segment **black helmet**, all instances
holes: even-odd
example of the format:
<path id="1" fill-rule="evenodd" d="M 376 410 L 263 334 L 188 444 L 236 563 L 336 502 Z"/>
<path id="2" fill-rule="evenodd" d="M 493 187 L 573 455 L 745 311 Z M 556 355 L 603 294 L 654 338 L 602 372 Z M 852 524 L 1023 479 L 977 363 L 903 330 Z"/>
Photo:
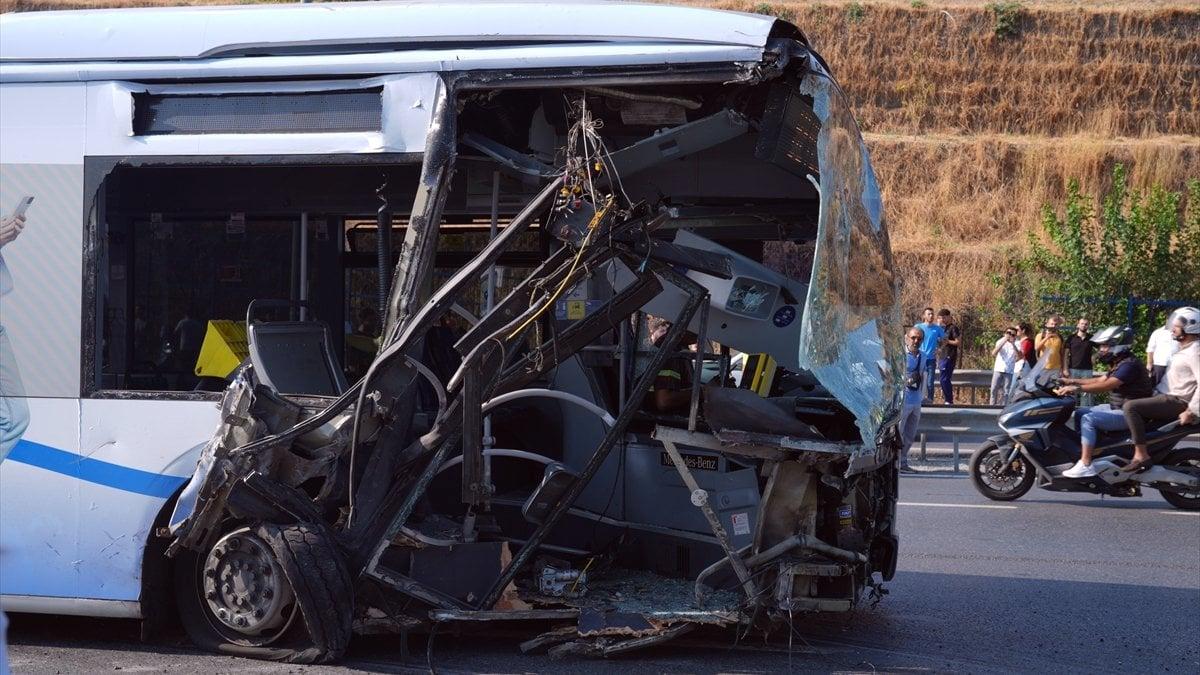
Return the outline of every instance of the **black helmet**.
<path id="1" fill-rule="evenodd" d="M 1097 358 L 1103 363 L 1108 363 L 1118 359 L 1132 352 L 1133 338 L 1133 330 L 1127 326 L 1117 326 L 1113 325 L 1102 329 L 1092 336 L 1091 341 L 1096 344 L 1109 346 L 1108 354 L 1102 354 Z"/>

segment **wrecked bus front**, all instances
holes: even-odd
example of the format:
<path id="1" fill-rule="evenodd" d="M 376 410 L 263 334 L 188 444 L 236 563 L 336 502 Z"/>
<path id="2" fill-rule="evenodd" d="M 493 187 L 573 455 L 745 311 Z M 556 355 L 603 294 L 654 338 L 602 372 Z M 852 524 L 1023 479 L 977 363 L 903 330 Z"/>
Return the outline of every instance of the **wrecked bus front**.
<path id="1" fill-rule="evenodd" d="M 254 92 L 279 87 L 252 103 L 273 108 L 272 124 L 341 124 L 335 151 L 296 158 L 213 159 L 179 172 L 186 159 L 112 160 L 98 177 L 108 220 L 186 179 L 192 193 L 241 215 L 225 223 L 225 238 L 245 236 L 246 218 L 272 199 L 287 166 L 285 204 L 336 229 L 337 255 L 306 254 L 308 219 L 297 233 L 293 270 L 315 261 L 287 302 L 263 303 L 265 291 L 244 311 L 247 359 L 222 380 L 219 426 L 200 454 L 196 471 L 158 528 L 185 628 L 199 645 L 254 656 L 309 662 L 338 658 L 354 631 L 404 631 L 463 621 L 543 620 L 549 626 L 525 648 L 609 655 L 664 641 L 705 624 L 751 627 L 801 620 L 805 611 L 842 611 L 880 593 L 895 569 L 898 335 L 894 272 L 876 179 L 845 96 L 797 28 L 765 17 L 652 5 L 573 3 L 569 17 L 547 3 L 479 5 L 510 32 L 464 48 L 473 35 L 432 4 L 330 10 L 335 17 L 370 18 L 336 40 L 320 30 L 347 31 L 351 23 L 304 24 L 309 8 L 276 8 L 278 44 L 209 45 L 195 58 L 155 65 L 166 52 L 87 68 L 117 78 L 170 67 L 178 78 L 241 69 L 245 82 L 197 85 L 212 106 L 192 108 L 194 91 L 130 87 L 152 146 L 180 132 L 215 155 L 233 137 L 176 125 L 218 125 Z M 262 78 L 348 77 L 353 72 L 367 81 L 273 83 Z M 413 122 L 426 127 L 423 153 L 412 154 Z M 409 150 L 367 158 L 391 137 Z M 265 147 L 278 147 L 278 130 L 259 123 Z M 413 36 L 377 35 L 388 26 L 412 26 Z M 343 116 L 313 114 L 320 103 L 342 106 Z M 269 264 L 238 273 L 271 279 Z M 60 74 L 71 68 L 54 63 L 28 66 Z"/>

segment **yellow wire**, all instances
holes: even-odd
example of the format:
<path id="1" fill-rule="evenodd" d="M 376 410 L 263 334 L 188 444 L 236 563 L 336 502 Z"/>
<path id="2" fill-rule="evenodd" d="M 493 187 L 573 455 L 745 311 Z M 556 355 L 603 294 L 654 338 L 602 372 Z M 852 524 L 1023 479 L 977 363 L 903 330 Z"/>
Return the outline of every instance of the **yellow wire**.
<path id="1" fill-rule="evenodd" d="M 557 299 L 566 288 L 580 261 L 583 253 L 589 243 L 598 223 L 611 206 L 613 202 L 611 195 L 603 206 L 598 210 L 589 223 L 587 235 L 582 243 L 573 260 L 571 268 L 558 287 L 542 307 L 525 321 L 509 335 L 508 339 L 514 338 L 541 316 Z"/>
<path id="2" fill-rule="evenodd" d="M 586 573 L 590 567 L 595 558 L 591 556 L 588 560 L 584 567 L 580 573 L 575 579 L 572 584 L 570 591 L 570 593 L 574 593 L 576 588 L 579 581 Z"/>

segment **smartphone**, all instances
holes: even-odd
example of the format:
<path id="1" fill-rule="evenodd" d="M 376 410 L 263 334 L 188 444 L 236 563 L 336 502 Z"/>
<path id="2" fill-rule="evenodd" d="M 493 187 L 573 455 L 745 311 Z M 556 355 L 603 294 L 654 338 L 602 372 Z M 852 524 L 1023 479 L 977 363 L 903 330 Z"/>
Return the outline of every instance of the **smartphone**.
<path id="1" fill-rule="evenodd" d="M 23 217 L 27 210 L 34 200 L 34 196 L 30 195 L 25 195 L 18 203 L 12 214 L 13 218 Z"/>

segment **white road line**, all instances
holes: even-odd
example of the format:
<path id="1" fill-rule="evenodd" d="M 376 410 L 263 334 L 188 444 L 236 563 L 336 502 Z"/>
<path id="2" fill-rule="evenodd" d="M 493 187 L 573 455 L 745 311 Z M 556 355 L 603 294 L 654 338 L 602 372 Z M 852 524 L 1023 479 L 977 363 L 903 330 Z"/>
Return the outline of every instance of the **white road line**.
<path id="1" fill-rule="evenodd" d="M 1017 509 L 1018 507 L 1010 505 L 971 504 L 949 503 L 934 503 L 912 502 L 898 502 L 898 505 L 903 506 L 945 507 L 958 508 L 972 508 L 995 509 Z"/>
<path id="2" fill-rule="evenodd" d="M 1188 511 L 1176 510 L 1174 511 L 1162 511 L 1159 513 L 1165 514 L 1169 514 L 1191 516 L 1200 516 L 1200 511 Z"/>

